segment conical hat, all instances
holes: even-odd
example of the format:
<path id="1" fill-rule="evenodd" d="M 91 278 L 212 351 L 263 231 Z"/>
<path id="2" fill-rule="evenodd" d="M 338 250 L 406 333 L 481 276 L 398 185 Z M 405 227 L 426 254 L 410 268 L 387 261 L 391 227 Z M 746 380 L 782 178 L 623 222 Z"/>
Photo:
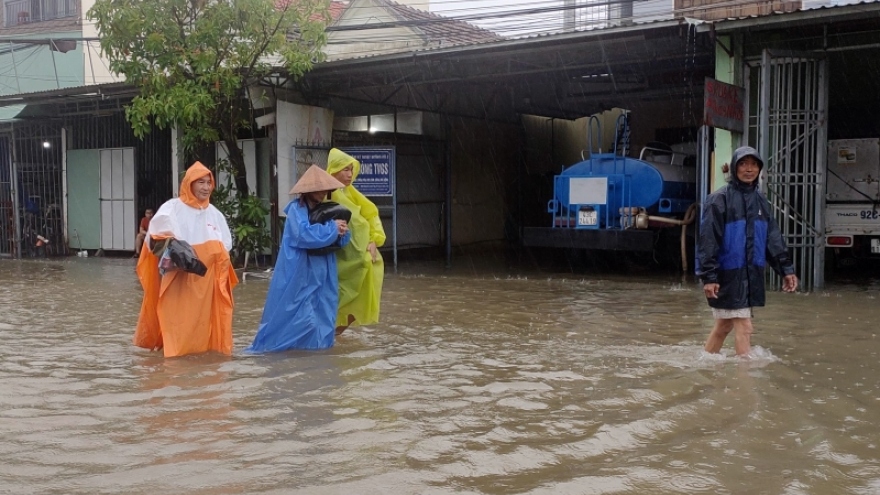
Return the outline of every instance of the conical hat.
<path id="1" fill-rule="evenodd" d="M 311 192 L 331 191 L 345 187 L 344 184 L 339 181 L 318 166 L 313 164 L 301 177 L 290 191 L 289 194 L 301 194 Z"/>

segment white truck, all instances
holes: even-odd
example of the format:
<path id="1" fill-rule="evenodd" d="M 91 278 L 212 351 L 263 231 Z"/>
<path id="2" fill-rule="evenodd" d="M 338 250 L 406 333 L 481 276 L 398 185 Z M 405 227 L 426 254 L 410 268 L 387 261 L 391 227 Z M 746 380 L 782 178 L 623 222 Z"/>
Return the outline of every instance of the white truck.
<path id="1" fill-rule="evenodd" d="M 828 150 L 826 190 L 825 232 L 826 246 L 829 250 L 828 266 L 841 266 L 852 265 L 861 259 L 880 259 L 880 138 L 865 139 L 846 139 L 829 141 Z"/>

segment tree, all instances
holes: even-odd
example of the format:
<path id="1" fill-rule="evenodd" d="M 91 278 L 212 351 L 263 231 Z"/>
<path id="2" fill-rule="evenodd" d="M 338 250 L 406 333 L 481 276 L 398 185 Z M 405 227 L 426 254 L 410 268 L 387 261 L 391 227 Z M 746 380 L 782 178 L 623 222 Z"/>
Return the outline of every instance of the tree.
<path id="1" fill-rule="evenodd" d="M 109 62 L 109 68 L 140 88 L 140 93 L 126 109 L 126 117 L 138 138 L 149 132 L 151 120 L 160 128 L 175 126 L 181 130 L 181 147 L 189 151 L 202 144 L 222 141 L 227 148 L 239 197 L 249 196 L 244 159 L 237 140 L 240 131 L 251 126 L 252 104 L 243 92 L 246 87 L 271 73 L 276 65 L 284 64 L 290 77 L 299 78 L 323 57 L 322 48 L 326 43 L 324 28 L 329 20 L 329 0 L 97 0 L 87 15 L 96 24 L 103 53 Z"/>

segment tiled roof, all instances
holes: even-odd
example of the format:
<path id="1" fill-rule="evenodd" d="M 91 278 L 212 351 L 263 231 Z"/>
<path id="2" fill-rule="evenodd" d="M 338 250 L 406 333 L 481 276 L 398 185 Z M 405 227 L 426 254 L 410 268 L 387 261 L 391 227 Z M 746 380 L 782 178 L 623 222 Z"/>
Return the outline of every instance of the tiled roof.
<path id="1" fill-rule="evenodd" d="M 331 0 L 328 9 L 330 18 L 328 24 L 331 24 L 337 20 L 348 7 L 349 3 L 347 0 L 339 1 L 341 0 Z M 283 10 L 288 8 L 296 0 L 274 0 L 274 4 L 277 9 Z M 315 15 L 310 18 L 313 20 L 320 20 L 323 16 L 319 15 Z"/>
<path id="2" fill-rule="evenodd" d="M 469 44 L 503 39 L 503 37 L 493 32 L 463 21 L 445 17 L 406 6 L 390 0 L 376 0 L 377 5 L 384 7 L 390 13 L 395 16 L 401 21 L 407 21 L 409 26 L 420 33 L 425 41 L 442 45 Z"/>
<path id="3" fill-rule="evenodd" d="M 332 0 L 329 6 L 329 10 L 331 19 L 331 23 L 337 21 L 348 7 L 349 3 L 347 2 Z"/>

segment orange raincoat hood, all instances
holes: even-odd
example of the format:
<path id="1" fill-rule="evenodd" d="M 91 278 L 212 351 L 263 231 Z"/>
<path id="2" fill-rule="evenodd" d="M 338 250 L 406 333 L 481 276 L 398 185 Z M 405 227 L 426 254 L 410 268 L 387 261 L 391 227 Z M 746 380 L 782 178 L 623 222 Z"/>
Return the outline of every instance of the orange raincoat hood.
<path id="1" fill-rule="evenodd" d="M 200 162 L 196 161 L 192 166 L 188 168 L 181 183 L 179 194 L 180 200 L 187 205 L 194 208 L 205 209 L 210 203 L 210 199 L 202 201 L 195 196 L 192 191 L 192 184 L 197 180 L 207 175 L 211 178 L 212 185 L 216 184 L 212 172 Z"/>

